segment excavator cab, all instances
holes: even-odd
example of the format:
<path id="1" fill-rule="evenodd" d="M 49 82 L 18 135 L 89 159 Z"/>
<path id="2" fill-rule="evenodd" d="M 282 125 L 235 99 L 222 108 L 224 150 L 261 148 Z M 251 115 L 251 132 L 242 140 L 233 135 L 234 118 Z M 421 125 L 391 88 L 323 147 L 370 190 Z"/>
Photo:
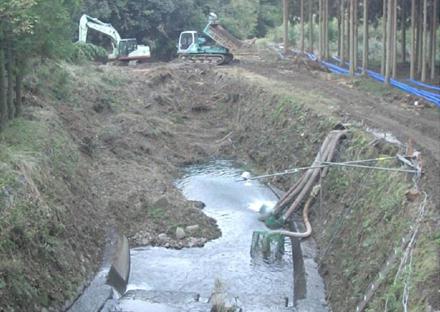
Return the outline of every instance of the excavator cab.
<path id="1" fill-rule="evenodd" d="M 178 46 L 178 53 L 185 53 L 192 52 L 190 51 L 194 43 L 195 44 L 198 40 L 198 33 L 195 31 L 185 31 L 180 34 Z"/>
<path id="2" fill-rule="evenodd" d="M 130 55 L 131 52 L 136 51 L 138 47 L 136 39 L 131 38 L 129 39 L 122 39 L 119 44 L 119 56 L 125 57 Z"/>

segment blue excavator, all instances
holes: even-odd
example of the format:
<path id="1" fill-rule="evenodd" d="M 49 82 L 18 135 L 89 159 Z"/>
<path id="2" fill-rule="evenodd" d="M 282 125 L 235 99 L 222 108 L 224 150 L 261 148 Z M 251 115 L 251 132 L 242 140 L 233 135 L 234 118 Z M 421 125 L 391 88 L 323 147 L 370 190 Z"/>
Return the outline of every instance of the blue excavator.
<path id="1" fill-rule="evenodd" d="M 232 51 L 241 49 L 246 44 L 232 35 L 223 27 L 219 24 L 217 15 L 214 13 L 210 13 L 208 23 L 204 29 L 202 34 L 196 31 L 185 31 L 180 34 L 178 45 L 178 57 L 182 60 L 196 63 L 208 63 L 220 65 L 230 63 L 233 59 Z"/>

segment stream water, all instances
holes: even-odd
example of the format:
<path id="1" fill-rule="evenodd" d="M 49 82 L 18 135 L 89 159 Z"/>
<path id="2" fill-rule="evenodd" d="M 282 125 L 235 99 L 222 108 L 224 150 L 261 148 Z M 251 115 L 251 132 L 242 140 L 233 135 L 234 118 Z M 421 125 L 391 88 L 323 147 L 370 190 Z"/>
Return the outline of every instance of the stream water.
<path id="1" fill-rule="evenodd" d="M 222 237 L 207 243 L 204 248 L 187 248 L 177 250 L 155 247 L 136 248 L 131 250 L 131 271 L 126 294 L 118 301 L 116 311 L 138 312 L 143 311 L 209 311 L 211 305 L 209 299 L 213 292 L 215 283 L 219 281 L 232 300 L 245 311 L 263 312 L 268 311 L 326 311 L 325 304 L 319 300 L 315 303 L 319 310 L 306 308 L 297 310 L 293 306 L 293 272 L 292 247 L 289 240 L 285 239 L 285 254 L 279 261 L 270 263 L 259 258 L 254 259 L 250 257 L 250 249 L 253 231 L 266 229 L 263 223 L 258 220 L 258 210 L 262 204 L 274 205 L 277 199 L 270 189 L 257 181 L 245 182 L 240 179 L 241 171 L 235 168 L 231 162 L 223 161 L 216 161 L 206 165 L 189 167 L 184 177 L 177 181 L 177 185 L 188 199 L 202 201 L 206 206 L 204 211 L 207 215 L 216 219 L 222 232 Z M 318 292 L 324 293 L 322 288 Z"/>

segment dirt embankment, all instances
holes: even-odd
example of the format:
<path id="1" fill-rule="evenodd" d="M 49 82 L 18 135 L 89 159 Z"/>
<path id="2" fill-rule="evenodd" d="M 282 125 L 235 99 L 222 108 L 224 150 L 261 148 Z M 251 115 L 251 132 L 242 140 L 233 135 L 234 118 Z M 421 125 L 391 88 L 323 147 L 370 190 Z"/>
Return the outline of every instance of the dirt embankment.
<path id="1" fill-rule="evenodd" d="M 359 90 L 346 80 L 293 68 L 284 63 L 261 63 L 216 68 L 176 64 L 157 64 L 133 68 L 91 66 L 87 68 L 64 65 L 56 68 L 65 79 L 53 84 L 53 68 L 43 79 L 29 78 L 28 86 L 31 90 L 25 117 L 16 121 L 3 135 L 0 168 L 9 178 L 0 180 L 1 200 L 8 205 L 0 211 L 4 221 L 0 230 L 2 240 L 0 262 L 0 306 L 6 310 L 34 311 L 49 306 L 58 308 L 61 302 L 73 296 L 77 287 L 98 265 L 100 251 L 104 244 L 105 229 L 115 227 L 128 236 L 132 245 L 161 245 L 177 248 L 190 245 L 200 245 L 220 234 L 213 220 L 204 215 L 200 203 L 187 202 L 173 184 L 184 166 L 214 157 L 233 157 L 260 172 L 271 172 L 310 163 L 327 132 L 339 121 L 354 123 L 352 134 L 338 153 L 338 159 L 369 158 L 384 154 L 393 156 L 398 149 L 361 131 L 364 126 L 380 127 L 383 118 L 389 118 L 384 130 L 399 126 L 394 133 L 404 140 L 408 130 L 394 117 L 415 115 L 416 124 L 432 124 L 433 129 L 424 134 L 422 127 L 415 130 L 427 136 L 426 142 L 420 139 L 421 148 L 436 153 L 429 145 L 439 128 L 439 113 L 433 109 L 415 110 L 407 103 L 396 105 L 402 98 Z M 321 269 L 326 278 L 329 299 L 334 311 L 352 311 L 392 249 L 406 233 L 416 213 L 417 203 L 407 203 L 404 193 L 412 184 L 400 175 L 335 169 L 323 183 L 323 196 L 312 217 L 321 249 Z M 435 306 L 434 275 L 437 265 L 435 230 L 438 215 L 430 200 L 429 213 L 414 259 L 412 307 Z M 386 298 L 393 304 L 399 301 L 404 284 L 393 285 L 391 274 L 371 305 L 372 309 L 382 309 Z M 200 229 L 190 237 L 176 239 L 176 228 L 198 224 Z M 287 188 L 297 177 L 283 177 L 271 181 Z M 429 182 L 438 172 L 438 161 L 429 166 Z M 389 114 L 379 111 L 381 104 L 386 105 Z M 369 107 L 362 116 L 358 107 Z M 382 120 L 369 116 L 372 111 Z"/>

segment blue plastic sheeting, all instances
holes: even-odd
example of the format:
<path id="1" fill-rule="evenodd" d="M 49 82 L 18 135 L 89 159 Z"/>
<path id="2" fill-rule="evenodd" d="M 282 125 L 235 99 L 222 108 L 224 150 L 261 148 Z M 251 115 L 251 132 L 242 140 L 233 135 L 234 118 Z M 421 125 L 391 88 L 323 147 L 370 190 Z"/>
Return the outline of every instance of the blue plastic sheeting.
<path id="1" fill-rule="evenodd" d="M 418 81 L 411 79 L 407 80 L 411 82 L 412 82 L 412 83 L 420 86 L 426 88 L 434 90 L 440 91 L 440 87 L 435 86 L 428 84 Z"/>
<path id="2" fill-rule="evenodd" d="M 418 89 L 407 84 L 401 82 L 397 80 L 391 79 L 390 83 L 392 86 L 410 94 L 423 98 L 428 101 L 433 103 L 440 108 L 440 94 Z M 346 69 L 331 63 L 323 61 L 320 62 L 327 67 L 331 72 L 338 74 L 344 75 L 348 75 L 349 71 Z M 378 81 L 384 82 L 385 78 L 380 74 L 370 70 L 367 70 L 368 75 L 372 78 Z M 316 61 L 317 57 L 312 53 L 306 53 L 310 59 Z M 336 61 L 340 62 L 340 59 L 333 57 Z"/>

